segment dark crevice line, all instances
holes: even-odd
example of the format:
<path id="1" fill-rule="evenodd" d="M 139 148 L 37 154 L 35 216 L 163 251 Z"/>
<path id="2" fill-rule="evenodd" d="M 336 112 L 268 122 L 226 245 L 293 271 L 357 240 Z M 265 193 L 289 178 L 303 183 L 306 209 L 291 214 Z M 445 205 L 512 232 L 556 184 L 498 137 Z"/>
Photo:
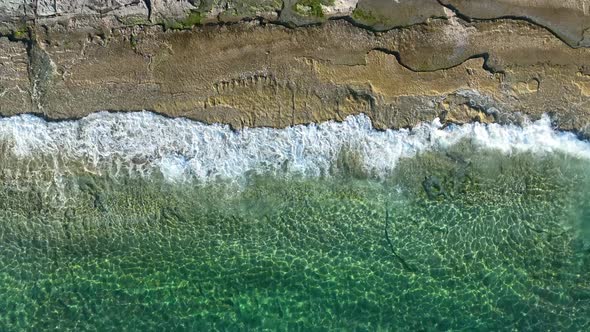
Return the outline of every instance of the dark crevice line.
<path id="1" fill-rule="evenodd" d="M 139 24 L 139 26 L 149 26 L 160 27 L 164 30 L 181 31 L 191 31 L 196 28 L 213 28 L 217 27 L 221 28 L 238 26 L 244 23 L 256 22 L 259 26 L 264 27 L 268 25 L 272 25 L 281 26 L 290 29 L 294 28 L 287 23 L 276 21 L 271 21 L 261 16 L 254 16 L 250 17 L 246 17 L 236 21 L 214 21 L 203 23 L 197 24 L 189 27 L 189 26 L 182 28 L 166 28 L 164 23 L 156 23 L 145 25 Z M 131 26 L 121 27 L 122 28 L 126 28 L 133 27 L 133 25 L 129 25 Z M 120 29 L 118 28 L 113 28 L 113 30 Z"/>
<path id="2" fill-rule="evenodd" d="M 337 16 L 326 19 L 329 21 L 345 21 L 355 27 L 365 30 L 374 34 L 385 33 L 392 31 L 409 29 L 414 27 L 421 26 L 428 26 L 429 24 L 428 20 L 423 21 L 410 24 L 393 26 L 389 28 L 382 29 L 378 29 L 373 26 L 364 24 L 356 20 L 350 16 Z M 431 19 L 448 21 L 448 18 L 443 16 L 432 16 L 428 18 Z"/>
<path id="3" fill-rule="evenodd" d="M 150 21 L 151 23 L 152 13 L 152 5 L 151 0 L 144 0 L 144 2 L 147 8 L 148 14 L 148 21 Z"/>
<path id="4" fill-rule="evenodd" d="M 564 43 L 564 44 L 573 49 L 585 48 L 579 44 L 583 39 L 583 38 L 575 45 L 568 41 L 560 34 L 549 27 L 542 24 L 529 17 L 525 16 L 513 15 L 504 15 L 493 18 L 477 18 L 471 17 L 463 13 L 456 7 L 451 4 L 446 4 L 441 1 L 443 0 L 436 0 L 440 5 L 450 10 L 459 18 L 465 21 L 470 22 L 497 22 L 500 20 L 506 20 L 523 21 L 534 25 L 544 29 L 550 33 Z"/>
<path id="5" fill-rule="evenodd" d="M 429 24 L 428 20 L 405 25 L 398 25 L 384 29 L 378 29 L 370 25 L 367 25 L 357 21 L 349 15 L 342 16 L 334 16 L 323 19 L 316 22 L 312 22 L 297 24 L 292 23 L 294 22 L 276 20 L 266 21 L 269 24 L 282 26 L 292 29 L 312 27 L 317 27 L 331 21 L 335 22 L 342 21 L 346 22 L 355 27 L 364 30 L 369 33 L 373 34 L 386 33 L 391 31 L 409 29 L 418 26 L 428 26 Z M 443 16 L 433 16 L 429 19 L 438 19 L 447 21 L 447 18 Z M 241 23 L 239 21 L 231 23 Z M 249 19 L 245 19 L 241 21 L 246 21 Z"/>
<path id="6" fill-rule="evenodd" d="M 0 32 L 0 38 L 5 38 L 9 40 L 10 42 L 21 43 L 27 44 L 29 41 L 29 39 L 27 38 L 21 38 L 17 37 L 13 34 L 1 34 Z"/>
<path id="7" fill-rule="evenodd" d="M 474 20 L 470 17 L 466 15 L 461 12 L 454 6 L 450 4 L 446 4 L 441 1 L 443 0 L 437 0 L 438 3 L 442 6 L 450 10 L 459 18 L 465 21 L 469 22 L 473 22 Z"/>
<path id="8" fill-rule="evenodd" d="M 33 49 L 35 45 L 34 34 L 33 28 L 29 27 L 27 31 L 27 38 L 19 40 L 21 42 L 25 45 L 27 60 L 27 73 L 29 81 L 29 86 L 30 90 L 28 94 L 29 94 L 29 98 L 31 103 L 31 108 L 36 110 L 34 93 L 35 85 L 35 78 L 33 72 L 34 71 L 33 66 L 34 61 L 33 60 Z"/>
<path id="9" fill-rule="evenodd" d="M 234 22 L 214 22 L 198 25 L 196 26 L 200 26 L 221 25 L 219 26 L 231 25 L 243 22 L 259 21 L 260 25 L 270 24 L 282 26 L 289 28 L 297 28 L 302 27 L 317 26 L 322 24 L 326 21 L 334 21 L 343 20 L 354 26 L 373 33 L 381 33 L 390 31 L 410 28 L 415 26 L 428 25 L 428 20 L 412 24 L 406 25 L 395 26 L 388 29 L 376 29 L 375 27 L 358 22 L 351 15 L 335 16 L 312 23 L 295 25 L 291 22 L 281 21 L 280 16 L 287 2 L 283 1 L 283 7 L 275 11 L 278 15 L 279 19 L 270 21 L 262 17 L 256 16 L 247 18 Z M 547 30 L 550 33 L 571 48 L 575 49 L 585 47 L 580 45 L 583 38 L 574 45 L 566 40 L 562 35 L 550 28 L 526 16 L 510 15 L 505 15 L 488 19 L 471 17 L 461 12 L 458 8 L 451 4 L 447 4 L 440 0 L 436 0 L 438 4 L 452 11 L 459 18 L 467 22 L 496 22 L 501 19 L 524 21 Z M 153 8 L 152 0 L 143 0 L 148 10 L 148 20 L 152 20 Z M 39 16 L 35 15 L 34 22 L 38 18 L 51 18 L 55 15 L 45 16 Z M 429 19 L 448 19 L 448 17 L 440 16 L 434 16 Z M 153 24 L 162 26 L 164 24 Z"/>
<path id="10" fill-rule="evenodd" d="M 405 270 L 412 272 L 416 272 L 416 270 L 409 265 L 405 260 L 405 259 L 398 254 L 389 235 L 389 230 L 388 232 L 389 224 L 389 209 L 388 204 L 386 204 L 385 209 L 385 222 L 384 231 L 386 240 L 392 253 L 397 259 L 401 264 Z"/>
<path id="11" fill-rule="evenodd" d="M 439 67 L 432 69 L 428 69 L 422 70 L 413 68 L 402 61 L 400 52 L 381 47 L 376 48 L 372 48 L 369 52 L 374 51 L 378 51 L 394 56 L 397 60 L 400 65 L 405 68 L 413 72 L 418 73 L 424 73 L 442 71 L 451 69 L 459 66 L 465 63 L 466 61 L 474 59 L 483 59 L 484 61 L 482 68 L 488 72 L 492 74 L 503 74 L 504 71 L 496 69 L 489 65 L 489 58 L 490 56 L 488 52 L 480 53 L 470 56 L 456 64 L 450 66 L 444 67 Z"/>
<path id="12" fill-rule="evenodd" d="M 316 22 L 312 22 L 304 24 L 294 24 L 291 22 L 278 20 L 270 20 L 260 16 L 246 17 L 240 20 L 229 22 L 210 22 L 196 25 L 191 27 L 202 27 L 221 26 L 219 27 L 238 25 L 242 23 L 256 21 L 260 26 L 275 25 L 293 29 L 320 26 L 327 21 L 345 21 L 353 26 L 373 34 L 390 32 L 391 31 L 407 29 L 418 26 L 429 26 L 428 20 L 412 24 L 395 26 L 388 29 L 377 29 L 372 26 L 363 24 L 357 21 L 349 15 L 344 16 L 335 16 Z M 525 16 L 514 16 L 508 15 L 490 19 L 474 18 L 468 16 L 462 13 L 455 7 L 449 4 L 442 3 L 441 0 L 436 0 L 439 4 L 451 10 L 459 18 L 467 22 L 497 22 L 502 19 L 509 20 L 525 21 L 526 22 L 542 28 L 549 32 L 569 47 L 573 49 L 584 47 L 582 46 L 573 46 L 560 35 L 551 29 Z M 150 0 L 144 0 L 148 9 L 148 19 L 150 21 L 153 14 L 153 7 Z M 448 20 L 447 17 L 434 16 L 429 19 L 435 19 Z M 38 19 L 52 18 L 54 16 L 43 16 L 39 17 L 35 17 L 34 22 Z M 155 23 L 150 26 L 160 26 L 164 28 L 164 23 Z M 177 30 L 190 30 L 190 28 L 185 29 L 174 29 Z M 276 12 L 280 15 L 281 11 L 277 10 Z"/>
<path id="13" fill-rule="evenodd" d="M 405 63 L 401 58 L 401 54 L 399 51 L 393 50 L 383 47 L 376 47 L 371 49 L 364 55 L 367 56 L 371 52 L 376 51 L 384 53 L 395 57 L 400 66 L 414 73 L 429 73 L 448 70 L 462 65 L 466 62 L 473 59 L 483 59 L 484 61 L 482 68 L 491 74 L 506 74 L 503 70 L 495 68 L 489 65 L 490 54 L 487 52 L 479 53 L 468 57 L 452 65 L 444 67 L 437 67 L 430 69 L 416 69 Z M 322 62 L 331 62 L 328 60 L 308 56 L 304 58 Z M 357 66 L 364 66 L 367 64 L 361 64 L 356 63 L 352 64 L 337 64 L 340 66 L 356 67 Z"/>
<path id="14" fill-rule="evenodd" d="M 373 26 L 364 24 L 355 20 L 352 16 L 348 15 L 343 16 L 334 16 L 317 22 L 313 22 L 295 25 L 291 22 L 287 22 L 278 20 L 270 21 L 266 22 L 270 24 L 283 26 L 291 29 L 318 26 L 322 25 L 327 21 L 345 21 L 353 26 L 374 34 L 381 33 L 386 33 L 391 31 L 408 29 L 418 26 L 429 26 L 429 20 L 406 25 L 398 25 L 385 29 L 378 29 Z M 579 40 L 577 45 L 573 45 L 564 38 L 558 33 L 546 26 L 539 23 L 533 19 L 525 16 L 511 15 L 505 15 L 493 18 L 486 19 L 484 18 L 474 18 L 464 14 L 457 8 L 450 4 L 445 4 L 440 0 L 436 0 L 440 5 L 452 11 L 457 17 L 466 22 L 474 23 L 481 22 L 498 22 L 501 20 L 506 20 L 523 21 L 546 30 L 562 42 L 567 46 L 573 49 L 582 48 L 579 44 L 583 39 Z M 433 19 L 448 20 L 448 17 L 442 16 L 433 16 L 428 19 Z"/>

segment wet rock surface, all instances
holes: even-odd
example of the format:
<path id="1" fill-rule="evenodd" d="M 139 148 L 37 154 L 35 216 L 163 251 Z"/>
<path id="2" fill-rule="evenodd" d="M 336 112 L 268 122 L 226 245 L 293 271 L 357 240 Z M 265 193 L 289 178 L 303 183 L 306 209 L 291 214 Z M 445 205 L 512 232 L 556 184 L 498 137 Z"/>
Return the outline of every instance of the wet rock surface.
<path id="1" fill-rule="evenodd" d="M 588 23 L 587 1 L 565 1 L 558 4 L 550 1 L 440 1 L 318 0 L 212 1 L 71 0 L 67 1 L 5 1 L 0 6 L 0 113 L 5 116 L 21 113 L 36 113 L 52 119 L 76 118 L 101 110 L 126 111 L 147 109 L 171 116 L 182 116 L 202 121 L 227 123 L 236 128 L 247 126 L 267 126 L 278 127 L 343 118 L 349 114 L 367 113 L 378 128 L 410 127 L 421 121 L 430 121 L 437 116 L 449 123 L 480 122 L 518 122 L 525 115 L 535 118 L 549 112 L 560 128 L 586 133 L 590 123 L 590 50 L 586 49 L 585 27 Z"/>
<path id="2" fill-rule="evenodd" d="M 494 1 L 482 0 L 440 0 L 441 3 L 456 11 L 460 15 L 470 18 L 477 19 L 485 19 L 508 18 L 520 19 L 530 21 L 545 27 L 550 30 L 557 36 L 573 47 L 586 47 L 590 46 L 590 39 L 587 31 L 590 29 L 590 1 L 586 0 L 567 0 L 563 1 L 543 0 L 539 1 L 519 0 L 498 0 Z"/>

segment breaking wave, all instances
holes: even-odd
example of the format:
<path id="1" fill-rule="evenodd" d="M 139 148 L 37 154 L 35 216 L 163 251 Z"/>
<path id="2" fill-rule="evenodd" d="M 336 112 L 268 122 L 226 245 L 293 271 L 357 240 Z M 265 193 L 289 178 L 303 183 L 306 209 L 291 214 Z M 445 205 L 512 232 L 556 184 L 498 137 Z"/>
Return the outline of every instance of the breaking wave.
<path id="1" fill-rule="evenodd" d="M 56 122 L 48 122 L 33 115 L 23 115 L 0 119 L 0 144 L 3 176 L 22 177 L 45 170 L 55 176 L 88 172 L 94 174 L 151 176 L 158 173 L 171 182 L 196 180 L 206 182 L 218 179 L 239 179 L 250 173 L 279 174 L 298 174 L 310 177 L 329 176 L 343 149 L 352 149 L 359 158 L 362 171 L 382 178 L 391 173 L 401 158 L 411 157 L 421 152 L 432 150 L 443 150 L 466 139 L 477 148 L 495 149 L 503 153 L 528 152 L 543 154 L 558 152 L 577 158 L 590 159 L 590 144 L 577 138 L 574 134 L 553 129 L 548 115 L 522 126 L 475 123 L 443 127 L 439 120 L 419 125 L 413 129 L 379 131 L 374 129 L 367 115 L 348 116 L 344 121 L 295 126 L 282 129 L 262 128 L 247 128 L 236 131 L 225 125 L 215 124 L 209 125 L 182 118 L 169 118 L 145 111 L 130 113 L 95 113 L 79 120 Z"/>

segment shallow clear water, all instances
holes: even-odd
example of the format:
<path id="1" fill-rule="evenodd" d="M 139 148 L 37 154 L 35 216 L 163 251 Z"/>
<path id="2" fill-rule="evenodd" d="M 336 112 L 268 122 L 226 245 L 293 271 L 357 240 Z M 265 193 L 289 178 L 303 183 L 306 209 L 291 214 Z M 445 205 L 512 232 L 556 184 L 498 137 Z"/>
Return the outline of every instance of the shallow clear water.
<path id="1" fill-rule="evenodd" d="M 235 133 L 224 127 L 161 118 L 145 112 L 128 115 L 103 113 L 77 122 L 47 123 L 32 117 L 10 118 L 0 124 L 1 160 L 0 213 L 0 330 L 212 330 L 265 329 L 274 330 L 492 330 L 588 330 L 590 319 L 590 146 L 572 136 L 552 131 L 547 120 L 520 128 L 476 125 L 445 129 L 433 124 L 410 131 L 375 132 L 362 116 L 342 122 L 283 130 L 261 129 Z"/>

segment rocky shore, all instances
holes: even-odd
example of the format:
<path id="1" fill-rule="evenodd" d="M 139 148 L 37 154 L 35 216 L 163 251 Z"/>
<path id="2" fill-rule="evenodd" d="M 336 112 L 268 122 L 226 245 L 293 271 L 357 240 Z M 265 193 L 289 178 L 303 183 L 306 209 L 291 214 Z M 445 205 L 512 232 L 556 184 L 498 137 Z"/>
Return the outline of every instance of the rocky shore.
<path id="1" fill-rule="evenodd" d="M 101 110 L 122 111 L 150 110 L 173 117 L 182 116 L 201 121 L 228 123 L 234 128 L 260 126 L 284 127 L 289 125 L 342 119 L 351 114 L 366 113 L 377 128 L 410 127 L 439 116 L 444 122 L 519 122 L 525 114 L 533 119 L 549 112 L 559 128 L 590 134 L 590 0 L 401 0 L 395 1 L 357 0 L 204 0 L 8 0 L 0 3 L 0 115 L 7 116 L 23 113 L 39 114 L 48 119 L 77 118 Z"/>

